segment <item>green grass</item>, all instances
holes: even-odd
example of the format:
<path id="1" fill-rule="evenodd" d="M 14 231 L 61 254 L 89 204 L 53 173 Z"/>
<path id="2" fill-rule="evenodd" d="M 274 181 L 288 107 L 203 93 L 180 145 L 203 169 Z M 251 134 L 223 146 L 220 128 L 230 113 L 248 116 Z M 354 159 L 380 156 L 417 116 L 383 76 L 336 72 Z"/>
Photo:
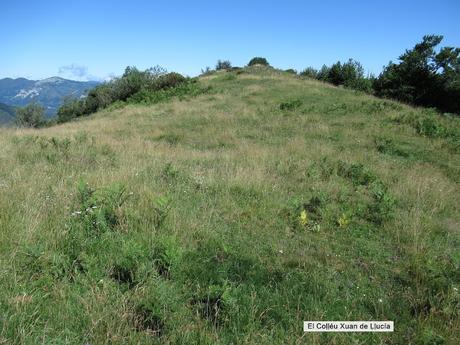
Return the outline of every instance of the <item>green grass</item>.
<path id="1" fill-rule="evenodd" d="M 120 104 L 78 121 L 39 130 L 0 129 L 0 344 L 346 344 L 457 344 L 460 339 L 460 244 L 458 119 L 444 118 L 428 110 L 414 108 L 266 68 L 254 67 L 238 72 L 220 72 L 199 79 L 190 98 L 187 90 L 142 104 Z M 303 334 L 303 320 L 394 320 L 396 332 L 389 334 Z"/>

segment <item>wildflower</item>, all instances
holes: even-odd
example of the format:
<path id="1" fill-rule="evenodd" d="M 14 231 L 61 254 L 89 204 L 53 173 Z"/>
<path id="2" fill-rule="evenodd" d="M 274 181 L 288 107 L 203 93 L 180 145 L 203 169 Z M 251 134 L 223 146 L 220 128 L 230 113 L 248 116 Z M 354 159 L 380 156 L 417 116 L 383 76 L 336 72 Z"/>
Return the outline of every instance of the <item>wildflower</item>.
<path id="1" fill-rule="evenodd" d="M 283 250 L 279 250 L 279 253 L 282 254 L 283 254 Z"/>
<path id="2" fill-rule="evenodd" d="M 300 214 L 300 220 L 299 218 L 300 223 L 302 226 L 306 226 L 307 225 L 309 221 L 307 212 L 305 211 L 307 210 L 302 210 Z"/>
<path id="3" fill-rule="evenodd" d="M 77 216 L 81 214 L 83 212 L 79 211 L 74 211 L 74 213 L 73 211 L 71 215 L 73 216 Z"/>
<path id="4" fill-rule="evenodd" d="M 378 303 L 383 303 L 383 300 L 381 299 L 377 300 L 380 302 Z"/>
<path id="5" fill-rule="evenodd" d="M 350 220 L 348 216 L 344 213 L 345 214 L 342 214 L 340 218 L 337 220 L 337 224 L 338 224 L 340 228 L 344 228 L 349 224 Z"/>

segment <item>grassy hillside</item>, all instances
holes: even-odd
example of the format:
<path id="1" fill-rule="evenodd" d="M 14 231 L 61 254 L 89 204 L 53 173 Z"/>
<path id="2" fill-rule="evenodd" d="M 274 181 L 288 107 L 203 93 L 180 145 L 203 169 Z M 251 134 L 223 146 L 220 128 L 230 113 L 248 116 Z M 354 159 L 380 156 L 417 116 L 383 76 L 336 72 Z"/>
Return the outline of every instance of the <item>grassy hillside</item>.
<path id="1" fill-rule="evenodd" d="M 419 109 L 267 69 L 255 68 L 238 72 L 223 72 L 200 78 L 200 84 L 211 87 L 208 93 L 193 97 L 176 98 L 150 106 L 132 105 L 103 111 L 82 120 L 40 130 L 0 129 L 0 344 L 399 344 L 458 344 L 460 337 L 460 236 L 460 189 L 459 120 L 441 117 L 429 110 Z M 396 331 L 391 334 L 303 334 L 303 320 L 394 320 Z"/>

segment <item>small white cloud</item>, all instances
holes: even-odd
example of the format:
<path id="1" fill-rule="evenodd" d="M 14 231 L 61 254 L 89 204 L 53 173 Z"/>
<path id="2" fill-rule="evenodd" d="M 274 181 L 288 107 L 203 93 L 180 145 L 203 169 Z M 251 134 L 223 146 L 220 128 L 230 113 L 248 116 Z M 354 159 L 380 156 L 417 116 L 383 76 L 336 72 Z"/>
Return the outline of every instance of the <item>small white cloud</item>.
<path id="1" fill-rule="evenodd" d="M 82 81 L 101 81 L 104 79 L 88 73 L 88 68 L 85 66 L 74 63 L 65 66 L 61 66 L 58 71 L 59 76 L 63 77 L 63 78 Z"/>
<path id="2" fill-rule="evenodd" d="M 79 78 L 82 79 L 88 76 L 88 69 L 86 66 L 75 64 L 77 63 L 72 63 L 71 65 L 61 66 L 58 71 L 59 75 L 69 77 Z"/>

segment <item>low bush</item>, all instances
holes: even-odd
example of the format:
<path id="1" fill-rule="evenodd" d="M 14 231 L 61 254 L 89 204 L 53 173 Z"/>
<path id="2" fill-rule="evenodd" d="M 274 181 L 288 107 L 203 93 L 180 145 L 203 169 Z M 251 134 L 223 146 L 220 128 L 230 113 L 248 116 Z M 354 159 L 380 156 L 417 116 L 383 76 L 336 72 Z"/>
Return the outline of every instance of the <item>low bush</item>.
<path id="1" fill-rule="evenodd" d="M 375 175 L 366 168 L 363 164 L 357 163 L 350 164 L 343 162 L 339 162 L 337 172 L 339 176 L 349 179 L 355 186 L 364 185 L 368 185 L 372 182 L 376 180 Z"/>
<path id="2" fill-rule="evenodd" d="M 86 98 L 80 99 L 67 98 L 59 109 L 57 114 L 59 123 L 63 123 L 78 117 L 88 115 L 97 111 L 105 108 L 117 102 L 133 101 L 135 100 L 142 101 L 142 95 L 146 95 L 148 99 L 155 98 L 160 99 L 171 95 L 161 95 L 161 92 L 167 90 L 180 86 L 186 82 L 187 78 L 177 73 L 168 73 L 160 67 L 156 67 L 141 71 L 134 67 L 127 67 L 122 77 L 113 80 L 98 86 L 90 90 Z M 154 97 L 150 96 L 156 92 L 160 92 L 158 96 Z M 185 91 L 185 88 L 180 91 Z"/>
<path id="3" fill-rule="evenodd" d="M 302 101 L 298 99 L 297 99 L 289 101 L 283 102 L 282 102 L 279 107 L 281 111 L 282 110 L 291 111 L 301 106 L 302 105 Z"/>
<path id="4" fill-rule="evenodd" d="M 115 184 L 102 190 L 94 190 L 86 183 L 81 181 L 78 187 L 78 194 L 77 203 L 72 214 L 72 220 L 69 226 L 76 231 L 79 229 L 85 233 L 88 237 L 96 236 L 101 233 L 115 230 L 120 222 L 121 213 L 120 212 L 121 207 L 125 202 L 129 196 L 124 186 L 120 184 Z"/>
<path id="5" fill-rule="evenodd" d="M 218 60 L 215 67 L 216 70 L 224 70 L 231 69 L 232 67 L 232 65 L 230 61 L 228 60 Z"/>
<path id="6" fill-rule="evenodd" d="M 405 150 L 398 146 L 393 140 L 392 140 L 388 138 L 380 137 L 375 139 L 375 145 L 378 152 L 385 154 L 402 157 L 409 157 L 409 153 Z"/>
<path id="7" fill-rule="evenodd" d="M 260 57 L 254 57 L 249 61 L 248 66 L 260 65 L 265 66 L 270 66 L 266 58 Z"/>
<path id="8" fill-rule="evenodd" d="M 318 79 L 318 75 L 319 71 L 312 67 L 308 67 L 301 72 L 300 71 L 300 75 L 304 77 Z"/>
<path id="9" fill-rule="evenodd" d="M 288 69 L 286 70 L 285 71 L 285 72 L 290 74 L 297 75 L 297 71 L 294 69 Z"/>
<path id="10" fill-rule="evenodd" d="M 196 96 L 210 92 L 211 88 L 209 87 L 203 87 L 198 83 L 192 80 L 183 82 L 175 86 L 164 89 L 156 90 L 148 90 L 144 89 L 133 95 L 127 100 L 127 103 L 138 104 L 153 104 L 161 102 L 166 101 L 174 97 L 179 97 L 180 99 L 187 96 Z"/>
<path id="11" fill-rule="evenodd" d="M 398 115 L 392 118 L 392 121 L 401 124 L 406 124 L 414 128 L 417 134 L 430 138 L 445 138 L 455 143 L 460 140 L 460 130 L 458 127 L 458 118 L 441 117 L 434 109 L 424 109 L 423 111 L 418 113 L 414 112 L 409 112 Z"/>

